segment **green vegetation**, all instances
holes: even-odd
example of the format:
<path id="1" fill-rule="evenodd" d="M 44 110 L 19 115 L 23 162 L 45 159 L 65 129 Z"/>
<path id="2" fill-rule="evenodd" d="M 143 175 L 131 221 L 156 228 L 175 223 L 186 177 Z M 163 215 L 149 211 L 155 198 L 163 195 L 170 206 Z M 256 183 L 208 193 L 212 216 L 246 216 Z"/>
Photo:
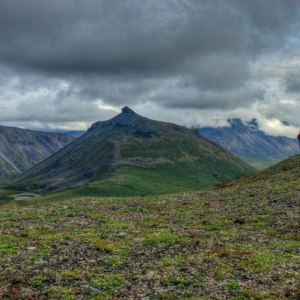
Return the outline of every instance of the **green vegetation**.
<path id="1" fill-rule="evenodd" d="M 25 205 L 32 202 L 43 203 L 86 197 L 123 197 L 140 196 L 174 194 L 185 191 L 192 191 L 199 190 L 230 181 L 246 175 L 253 172 L 250 167 L 239 166 L 227 159 L 225 153 L 221 152 L 217 152 L 215 148 L 200 148 L 198 139 L 191 139 L 188 144 L 186 139 L 171 138 L 164 140 L 141 141 L 138 139 L 134 139 L 121 149 L 121 154 L 124 160 L 139 157 L 140 161 L 140 165 L 136 165 L 128 163 L 118 164 L 115 168 L 106 171 L 99 177 L 81 187 L 70 189 L 55 193 L 47 192 L 40 193 L 40 198 L 27 201 L 12 201 L 12 198 L 7 198 L 6 204 L 9 202 L 20 205 Z M 25 185 L 33 187 L 38 187 L 42 182 L 35 180 L 26 180 Z M 146 162 L 150 160 L 150 165 L 143 165 L 143 158 Z M 215 152 L 213 158 L 210 157 L 211 153 L 207 154 L 210 151 Z M 110 143 L 107 152 L 112 151 L 112 147 Z M 14 188 L 22 188 L 22 186 L 14 185 Z M 11 194 L 11 191 L 3 191 L 3 193 Z"/>
<path id="2" fill-rule="evenodd" d="M 8 174 L 14 175 L 12 174 L 18 174 L 17 168 L 11 164 L 9 163 L 1 157 L 0 158 L 0 168 L 1 172 Z"/>
<path id="3" fill-rule="evenodd" d="M 270 265 L 271 263 L 275 263 L 277 260 L 277 258 L 275 254 L 271 252 L 267 251 L 264 252 L 256 254 L 251 257 L 250 262 L 251 263 L 253 268 L 260 271 L 267 271 L 270 269 Z"/>
<path id="4" fill-rule="evenodd" d="M 282 160 L 278 159 L 268 159 L 265 157 L 260 157 L 262 156 L 247 154 L 249 155 L 244 154 L 240 154 L 236 156 L 258 170 L 262 170 L 267 168 L 280 162 Z"/>
<path id="5" fill-rule="evenodd" d="M 37 165 L 11 183 L 13 189 L 22 190 L 37 191 L 47 200 L 51 198 L 86 197 L 121 197 L 159 195 L 198 190 L 237 179 L 255 172 L 256 170 L 215 144 L 203 138 L 196 132 L 178 125 L 150 120 L 137 115 L 129 110 L 106 122 L 96 123 L 82 139 L 80 138 L 43 162 Z M 66 192 L 52 196 L 51 192 L 63 190 Z"/>
<path id="6" fill-rule="evenodd" d="M 156 231 L 156 232 L 149 234 L 147 234 L 145 239 L 143 240 L 143 244 L 147 245 L 150 244 L 154 245 L 159 244 L 174 244 L 176 239 L 175 240 L 175 236 L 172 233 L 164 231 Z"/>
<path id="7" fill-rule="evenodd" d="M 231 282 L 225 285 L 224 289 L 227 291 L 237 290 L 239 285 L 238 284 L 236 281 L 231 281 Z"/>
<path id="8" fill-rule="evenodd" d="M 38 287 L 43 285 L 43 277 L 39 275 L 36 275 L 29 279 L 29 285 L 33 287 Z"/>
<path id="9" fill-rule="evenodd" d="M 0 126 L 1 145 L 0 170 L 1 175 L 16 175 L 28 169 L 48 157 L 60 148 L 74 140 L 72 137 L 62 134 L 42 132 L 4 126 Z"/>
<path id="10" fill-rule="evenodd" d="M 118 248 L 118 246 L 113 241 L 103 240 L 100 239 L 98 240 L 93 241 L 93 246 L 98 250 L 103 250 L 107 252 L 113 252 L 117 250 Z"/>
<path id="11" fill-rule="evenodd" d="M 17 193 L 18 193 L 18 191 L 10 190 L 5 190 L 2 188 L 1 190 L 0 188 L 0 206 L 4 204 L 12 202 L 14 199 L 13 195 Z M 0 187 L 1 188 L 1 185 Z"/>
<path id="12" fill-rule="evenodd" d="M 112 288 L 117 287 L 121 285 L 125 282 L 125 278 L 121 275 L 117 274 L 110 274 L 112 275 L 107 275 L 102 278 L 92 280 L 93 285 L 100 288 L 102 287 L 106 289 L 108 288 Z"/>
<path id="13" fill-rule="evenodd" d="M 81 278 L 80 271 L 76 270 L 72 271 L 73 270 L 64 270 L 61 274 L 62 277 L 69 280 L 74 280 L 79 279 Z"/>
<path id="14" fill-rule="evenodd" d="M 131 297 L 157 299 L 298 299 L 300 294 L 299 278 L 299 242 L 300 155 L 258 174 L 205 191 L 185 192 L 172 195 L 160 195 L 140 197 L 85 197 L 40 205 L 15 206 L 3 205 L 0 210 L 0 298 L 23 299 L 32 297 L 38 299 L 127 299 Z"/>

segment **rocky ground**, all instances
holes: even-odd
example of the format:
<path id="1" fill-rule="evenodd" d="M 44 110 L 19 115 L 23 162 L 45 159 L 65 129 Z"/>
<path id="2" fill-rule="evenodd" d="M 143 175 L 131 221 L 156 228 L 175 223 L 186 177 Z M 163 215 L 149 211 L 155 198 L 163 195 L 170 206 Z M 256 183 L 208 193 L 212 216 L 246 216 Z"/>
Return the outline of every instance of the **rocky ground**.
<path id="1" fill-rule="evenodd" d="M 277 175 L 259 175 L 250 181 L 244 180 L 234 185 L 207 191 L 165 196 L 134 198 L 85 198 L 40 206 L 0 208 L 0 299 L 7 299 L 171 299 L 300 299 L 300 237 L 299 206 L 300 190 L 299 171 L 287 169 Z"/>

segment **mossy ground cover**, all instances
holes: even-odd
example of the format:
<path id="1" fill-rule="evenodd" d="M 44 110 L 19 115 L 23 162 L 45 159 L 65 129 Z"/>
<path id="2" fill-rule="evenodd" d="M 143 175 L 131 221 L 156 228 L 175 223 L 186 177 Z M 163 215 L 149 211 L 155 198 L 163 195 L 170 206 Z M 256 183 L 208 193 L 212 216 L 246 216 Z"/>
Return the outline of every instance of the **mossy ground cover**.
<path id="1" fill-rule="evenodd" d="M 300 299 L 300 241 L 299 226 L 300 170 L 285 166 L 286 170 L 272 176 L 266 173 L 234 184 L 208 191 L 182 193 L 174 195 L 116 198 L 85 197 L 37 206 L 33 205 L 25 207 L 16 206 L 0 209 L 0 298 L 17 299 L 205 299 Z"/>
<path id="2" fill-rule="evenodd" d="M 2 188 L 1 190 L 1 184 L 0 186 L 0 206 L 5 204 L 10 203 L 14 200 L 14 196 L 13 195 L 17 193 L 19 193 L 19 191 L 13 190 L 6 190 Z"/>

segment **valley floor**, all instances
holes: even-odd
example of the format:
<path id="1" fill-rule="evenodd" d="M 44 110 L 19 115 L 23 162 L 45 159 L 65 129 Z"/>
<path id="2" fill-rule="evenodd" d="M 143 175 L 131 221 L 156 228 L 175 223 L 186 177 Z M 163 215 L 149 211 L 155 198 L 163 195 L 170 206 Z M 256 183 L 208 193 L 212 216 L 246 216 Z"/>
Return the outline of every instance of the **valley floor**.
<path id="1" fill-rule="evenodd" d="M 0 298 L 6 299 L 208 299 L 300 299 L 300 261 L 299 208 L 300 188 L 283 188 L 277 189 L 261 183 L 258 178 L 253 184 L 242 183 L 232 187 L 228 186 L 222 189 L 167 196 L 160 196 L 136 198 L 85 198 L 40 206 L 6 208 L 0 209 Z"/>

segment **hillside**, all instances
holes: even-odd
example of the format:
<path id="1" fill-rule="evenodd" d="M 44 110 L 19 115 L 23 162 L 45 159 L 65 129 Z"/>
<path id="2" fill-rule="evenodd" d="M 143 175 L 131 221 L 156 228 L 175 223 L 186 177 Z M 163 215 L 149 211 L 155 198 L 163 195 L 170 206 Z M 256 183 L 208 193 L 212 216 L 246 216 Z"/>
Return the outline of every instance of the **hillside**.
<path id="1" fill-rule="evenodd" d="M 0 299 L 74 299 L 78 300 L 121 299 L 246 299 L 285 299 L 296 300 L 300 299 L 299 268 L 300 242 L 299 228 L 300 220 L 300 154 L 256 174 L 208 191 L 189 192 L 175 195 L 127 198 L 106 198 L 84 197 L 54 204 L 24 207 L 16 206 L 0 209 Z M 32 200 L 28 203 L 40 203 Z"/>
<path id="2" fill-rule="evenodd" d="M 193 190 L 232 180 L 255 172 L 255 170 L 217 145 L 199 136 L 198 132 L 178 125 L 151 120 L 137 114 L 126 106 L 120 114 L 110 120 L 97 122 L 85 134 L 45 161 L 20 175 L 13 183 L 15 187 L 31 190 L 59 190 L 67 188 L 84 186 L 101 195 L 143 195 L 172 193 L 185 190 Z M 87 193 L 86 188 L 83 193 Z"/>
<path id="3" fill-rule="evenodd" d="M 216 128 L 210 127 L 204 127 L 199 129 L 199 133 L 206 138 L 220 145 L 225 149 L 237 156 L 257 169 L 262 169 L 274 164 L 291 156 L 299 153 L 298 140 L 280 136 L 271 136 L 266 134 L 260 130 L 256 121 L 252 120 L 251 122 L 245 123 L 238 119 L 229 119 L 230 126 L 226 127 L 220 127 Z"/>
<path id="4" fill-rule="evenodd" d="M 42 161 L 68 144 L 75 139 L 65 134 L 41 132 L 12 127 L 0 126 L 0 177 L 5 178 L 11 175 L 18 174 Z"/>

